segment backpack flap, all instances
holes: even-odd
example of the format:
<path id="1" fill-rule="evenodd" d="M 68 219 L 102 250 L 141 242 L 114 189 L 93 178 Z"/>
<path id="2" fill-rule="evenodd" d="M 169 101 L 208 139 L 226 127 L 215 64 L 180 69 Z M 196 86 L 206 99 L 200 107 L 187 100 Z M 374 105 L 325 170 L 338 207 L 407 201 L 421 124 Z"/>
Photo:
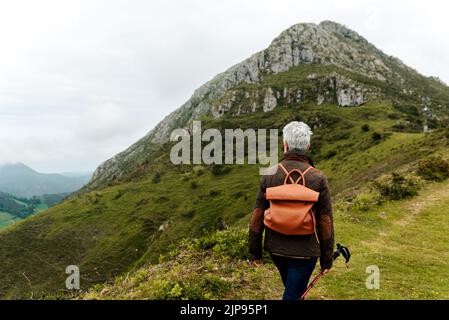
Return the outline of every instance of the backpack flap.
<path id="1" fill-rule="evenodd" d="M 286 184 L 278 186 L 267 188 L 266 191 L 266 200 L 287 200 L 307 202 L 318 202 L 319 193 L 311 189 L 299 184 Z"/>

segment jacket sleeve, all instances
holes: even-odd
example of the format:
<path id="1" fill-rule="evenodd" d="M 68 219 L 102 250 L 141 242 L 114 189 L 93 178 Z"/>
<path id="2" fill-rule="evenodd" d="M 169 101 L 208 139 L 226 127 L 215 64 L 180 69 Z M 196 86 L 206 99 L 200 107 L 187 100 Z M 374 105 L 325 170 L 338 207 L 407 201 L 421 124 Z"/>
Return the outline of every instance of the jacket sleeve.
<path id="1" fill-rule="evenodd" d="M 323 176 L 320 189 L 320 195 L 315 207 L 315 211 L 317 226 L 318 235 L 320 242 L 321 255 L 320 260 L 320 265 L 322 269 L 331 269 L 333 261 L 334 239 L 333 212 L 331 200 L 331 196 L 327 178 Z"/>
<path id="2" fill-rule="evenodd" d="M 264 222 L 263 224 L 264 214 L 265 210 L 269 207 L 269 202 L 266 200 L 265 195 L 266 190 L 265 181 L 264 177 L 261 177 L 260 185 L 253 212 L 252 213 L 249 225 L 249 233 L 248 246 L 250 258 L 253 260 L 258 260 L 262 258 L 262 241 L 264 229 Z"/>

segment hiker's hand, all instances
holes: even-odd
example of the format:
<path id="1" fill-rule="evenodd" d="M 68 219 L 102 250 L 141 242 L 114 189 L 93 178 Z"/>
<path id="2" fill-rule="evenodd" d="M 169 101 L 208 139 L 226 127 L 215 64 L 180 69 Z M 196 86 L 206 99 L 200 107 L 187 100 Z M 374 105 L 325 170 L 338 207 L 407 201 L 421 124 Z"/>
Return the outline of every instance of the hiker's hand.
<path id="1" fill-rule="evenodd" d="M 263 260 L 251 260 L 250 263 L 252 266 L 259 267 L 263 264 L 262 261 Z"/>
<path id="2" fill-rule="evenodd" d="M 331 269 L 322 269 L 323 276 L 324 275 L 325 275 L 330 272 Z"/>

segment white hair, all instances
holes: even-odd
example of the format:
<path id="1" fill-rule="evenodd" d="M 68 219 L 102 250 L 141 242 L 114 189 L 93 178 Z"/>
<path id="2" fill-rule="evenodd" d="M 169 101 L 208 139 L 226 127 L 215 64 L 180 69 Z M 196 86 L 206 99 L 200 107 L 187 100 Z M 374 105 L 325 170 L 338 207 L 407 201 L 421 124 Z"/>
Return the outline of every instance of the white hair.
<path id="1" fill-rule="evenodd" d="M 310 145 L 311 134 L 313 134 L 311 128 L 307 124 L 303 122 L 294 121 L 287 124 L 283 129 L 283 141 L 288 144 L 289 151 L 290 150 L 296 149 L 304 151 L 307 150 Z"/>

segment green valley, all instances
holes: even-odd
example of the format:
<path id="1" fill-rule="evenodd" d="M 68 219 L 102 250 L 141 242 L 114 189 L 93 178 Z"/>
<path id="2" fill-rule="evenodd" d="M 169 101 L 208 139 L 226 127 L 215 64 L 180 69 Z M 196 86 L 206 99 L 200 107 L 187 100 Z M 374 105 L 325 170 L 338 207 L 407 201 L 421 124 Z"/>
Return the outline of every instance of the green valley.
<path id="1" fill-rule="evenodd" d="M 38 197 L 26 198 L 22 198 L 0 192 L 0 229 L 26 218 L 34 214 L 44 211 L 62 201 L 68 194 L 43 195 Z"/>
<path id="2" fill-rule="evenodd" d="M 5 212 L 0 212 L 0 228 L 2 228 L 14 223 L 21 220 L 21 219 L 9 213 Z"/>

